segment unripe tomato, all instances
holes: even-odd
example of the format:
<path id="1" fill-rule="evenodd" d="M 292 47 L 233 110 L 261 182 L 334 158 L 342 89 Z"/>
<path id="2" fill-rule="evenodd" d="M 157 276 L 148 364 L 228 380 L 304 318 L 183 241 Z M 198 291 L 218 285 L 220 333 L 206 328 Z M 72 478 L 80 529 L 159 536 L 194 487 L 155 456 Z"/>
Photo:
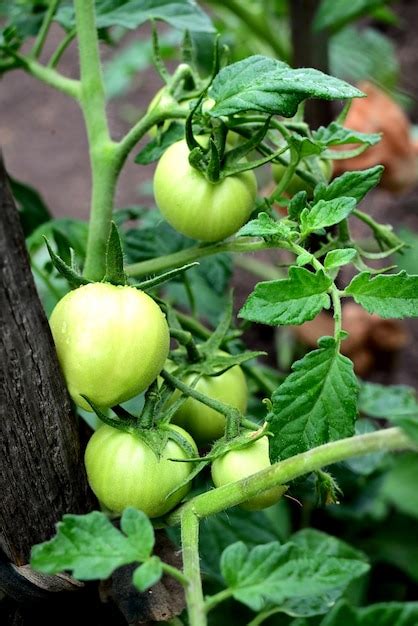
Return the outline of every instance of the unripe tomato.
<path id="1" fill-rule="evenodd" d="M 190 484 L 187 484 L 167 498 L 169 493 L 189 477 L 194 464 L 174 461 L 169 459 L 184 459 L 189 458 L 185 451 L 174 441 L 169 439 L 159 459 L 148 445 L 134 433 L 124 432 L 103 424 L 93 435 L 89 441 L 85 453 L 85 463 L 89 484 L 101 504 L 114 513 L 120 513 L 127 507 L 131 506 L 141 510 L 151 518 L 164 515 L 180 502 L 190 489 Z M 179 433 L 187 440 L 194 450 L 194 455 L 198 454 L 196 446 L 189 434 L 175 426 L 170 427 Z"/>
<path id="2" fill-rule="evenodd" d="M 311 197 L 314 189 L 304 180 L 296 174 L 294 174 L 286 188 L 285 193 L 291 197 L 300 191 L 306 191 Z M 288 166 L 283 165 L 279 163 L 272 163 L 272 171 L 273 177 L 276 183 L 280 182 L 284 175 Z M 327 182 L 331 179 L 332 171 L 333 168 L 332 163 L 329 159 L 320 159 L 319 164 L 323 174 Z M 297 167 L 302 170 L 308 171 L 305 160 L 303 161 Z"/>
<path id="3" fill-rule="evenodd" d="M 164 315 L 151 297 L 135 288 L 127 286 L 117 286 L 107 283 L 91 283 L 70 292 L 56 305 L 49 320 L 58 356 L 70 394 L 76 404 L 87 410 L 92 410 L 80 394 L 85 395 L 101 408 L 109 407 L 125 401 L 144 391 L 157 376 L 163 367 L 169 351 L 169 329 Z"/>
<path id="4" fill-rule="evenodd" d="M 267 436 L 264 436 L 254 442 L 243 448 L 229 451 L 224 455 L 216 459 L 212 464 L 212 478 L 216 487 L 220 487 L 229 483 L 237 481 L 252 475 L 271 466 L 269 455 L 269 444 Z M 280 485 L 263 492 L 251 498 L 240 506 L 246 510 L 258 510 L 269 507 L 276 503 L 286 490 L 286 487 Z"/>
<path id="5" fill-rule="evenodd" d="M 154 194 L 157 205 L 165 219 L 179 232 L 194 239 L 210 242 L 222 240 L 234 234 L 248 219 L 253 209 L 257 190 L 256 178 L 252 170 L 229 176 L 217 183 L 210 183 L 204 175 L 189 164 L 189 149 L 184 139 L 170 146 L 160 159 L 154 177 Z"/>
<path id="6" fill-rule="evenodd" d="M 204 404 L 192 398 L 188 398 L 178 410 L 173 419 L 173 423 L 177 424 L 189 432 L 198 444 L 203 445 L 211 442 L 223 436 L 226 422 L 225 416 Z M 248 397 L 248 390 L 244 374 L 239 366 L 234 366 L 218 376 L 202 376 L 194 388 L 198 391 L 210 397 L 235 407 L 242 413 L 246 412 Z M 195 375 L 190 375 L 183 381 L 190 386 Z M 180 392 L 176 391 L 172 396 L 171 403 L 179 397 Z"/>

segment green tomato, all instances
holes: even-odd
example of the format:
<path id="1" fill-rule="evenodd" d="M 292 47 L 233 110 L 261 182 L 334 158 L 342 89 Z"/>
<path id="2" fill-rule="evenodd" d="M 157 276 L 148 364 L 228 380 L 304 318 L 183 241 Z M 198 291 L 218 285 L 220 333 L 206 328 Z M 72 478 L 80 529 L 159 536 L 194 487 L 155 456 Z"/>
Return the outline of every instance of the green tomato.
<path id="1" fill-rule="evenodd" d="M 164 315 L 151 297 L 135 288 L 127 286 L 115 286 L 108 283 L 91 283 L 70 292 L 56 305 L 49 320 L 60 364 L 71 396 L 78 406 L 91 411 L 90 407 L 80 394 L 85 395 L 101 408 L 110 407 L 125 401 L 144 391 L 157 376 L 163 367 L 169 351 L 169 329 Z"/>
<path id="2" fill-rule="evenodd" d="M 173 423 L 177 424 L 188 431 L 199 445 L 203 445 L 211 442 L 223 436 L 226 423 L 225 416 L 204 404 L 192 398 L 188 398 L 178 410 L 173 418 Z M 198 391 L 214 399 L 235 407 L 242 413 L 246 412 L 248 397 L 248 391 L 245 377 L 240 366 L 235 366 L 218 376 L 202 376 L 194 388 Z M 190 385 L 196 375 L 190 375 L 183 381 Z M 180 396 L 180 392 L 176 391 L 171 398 L 170 405 Z"/>
<path id="3" fill-rule="evenodd" d="M 269 455 L 269 444 L 267 436 L 264 436 L 245 447 L 235 450 L 231 450 L 224 455 L 216 459 L 212 464 L 212 478 L 216 487 L 220 487 L 229 483 L 238 481 L 254 474 L 271 466 Z M 276 503 L 286 490 L 286 487 L 280 485 L 263 492 L 251 498 L 240 506 L 246 510 L 258 510 L 269 507 Z"/>
<path id="4" fill-rule="evenodd" d="M 296 174 L 294 174 L 286 188 L 286 192 L 290 197 L 301 191 L 306 191 L 311 197 L 314 189 L 304 180 Z M 272 166 L 272 171 L 273 177 L 276 183 L 279 183 L 283 177 L 288 167 L 279 163 L 274 163 Z M 330 180 L 332 173 L 332 163 L 330 160 L 320 159 L 319 164 L 324 177 L 327 182 Z M 305 161 L 302 161 L 298 166 L 298 168 L 304 171 L 309 171 Z"/>
<path id="5" fill-rule="evenodd" d="M 193 468 L 193 464 L 169 460 L 190 458 L 177 442 L 169 439 L 159 459 L 148 445 L 134 433 L 127 433 L 103 424 L 93 435 L 89 441 L 85 453 L 85 463 L 89 484 L 101 504 L 114 513 L 121 513 L 125 508 L 130 506 L 141 510 L 151 518 L 162 516 L 176 506 L 190 490 L 190 482 L 167 498 L 168 494 L 188 478 Z M 169 427 L 183 436 L 193 449 L 193 457 L 198 454 L 196 445 L 188 433 L 175 426 Z"/>
<path id="6" fill-rule="evenodd" d="M 179 232 L 194 239 L 209 242 L 219 241 L 232 235 L 247 221 L 253 209 L 257 190 L 257 182 L 253 172 L 249 171 L 229 176 L 217 183 L 210 183 L 202 173 L 191 166 L 188 159 L 189 151 L 186 141 L 182 140 L 170 146 L 160 159 L 154 177 L 154 194 L 157 205 L 165 219 Z"/>

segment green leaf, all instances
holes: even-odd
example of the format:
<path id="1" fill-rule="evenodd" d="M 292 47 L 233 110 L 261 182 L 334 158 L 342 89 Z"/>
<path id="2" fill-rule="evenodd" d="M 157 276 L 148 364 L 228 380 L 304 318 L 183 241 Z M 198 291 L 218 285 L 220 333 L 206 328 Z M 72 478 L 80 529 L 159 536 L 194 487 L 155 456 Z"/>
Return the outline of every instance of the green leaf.
<path id="1" fill-rule="evenodd" d="M 288 214 L 291 219 L 298 220 L 300 215 L 302 211 L 307 205 L 307 191 L 300 191 L 293 196 L 290 201 L 288 207 Z"/>
<path id="2" fill-rule="evenodd" d="M 256 322 L 275 326 L 282 325 L 296 325 L 312 319 L 324 308 L 329 308 L 330 302 L 330 296 L 326 293 L 333 281 L 321 271 L 314 273 L 302 267 L 292 266 L 289 270 L 289 278 L 258 283 L 255 289 L 246 301 L 239 313 L 239 317 Z"/>
<path id="3" fill-rule="evenodd" d="M 324 147 L 351 144 L 363 144 L 369 146 L 379 143 L 382 137 L 380 133 L 365 133 L 342 126 L 336 122 L 332 122 L 326 127 L 320 127 L 316 130 L 312 131 L 312 135 L 315 141 L 316 142 Z M 338 152 L 333 153 L 335 158 L 338 158 Z M 383 169 L 383 166 L 376 166 L 379 167 Z"/>
<path id="4" fill-rule="evenodd" d="M 256 219 L 250 221 L 241 228 L 236 234 L 237 238 L 241 236 L 257 237 L 283 239 L 288 239 L 292 231 L 288 224 L 284 223 L 284 220 L 278 220 L 271 217 L 266 212 L 260 212 Z"/>
<path id="5" fill-rule="evenodd" d="M 161 560 L 157 557 L 153 556 L 135 570 L 133 574 L 133 582 L 136 588 L 142 593 L 157 583 L 161 579 L 163 572 Z"/>
<path id="6" fill-rule="evenodd" d="M 116 285 L 126 285 L 126 275 L 124 271 L 124 266 L 122 246 L 118 231 L 116 224 L 112 222 L 106 250 L 106 273 L 103 282 L 109 282 Z"/>
<path id="7" fill-rule="evenodd" d="M 57 535 L 49 541 L 33 547 L 31 555 L 31 566 L 35 569 L 44 573 L 53 574 L 67 570 L 71 571 L 75 578 L 82 580 L 104 579 L 110 576 L 115 569 L 121 566 L 148 558 L 149 554 L 150 536 L 153 530 L 150 522 L 142 512 L 127 509 L 124 514 L 124 523 L 126 532 L 131 534 L 127 537 L 114 527 L 110 521 L 103 513 L 95 511 L 85 515 L 64 515 L 63 520 L 57 524 Z"/>
<path id="8" fill-rule="evenodd" d="M 329 227 L 338 223 L 347 217 L 354 210 L 356 203 L 355 198 L 345 197 L 340 197 L 328 201 L 324 200 L 320 200 L 310 209 L 307 208 L 302 211 L 300 218 L 302 237 L 310 233 L 323 228 Z"/>
<path id="9" fill-rule="evenodd" d="M 25 237 L 27 237 L 40 225 L 50 220 L 51 216 L 48 208 L 39 193 L 33 188 L 13 178 L 9 177 L 9 184 L 18 209 Z"/>
<path id="10" fill-rule="evenodd" d="M 323 612 L 340 596 L 351 581 L 368 571 L 368 565 L 362 561 L 332 556 L 326 558 L 322 555 L 300 547 L 292 543 L 281 545 L 276 542 L 255 547 L 250 551 L 243 543 L 239 542 L 228 547 L 223 553 L 221 560 L 221 572 L 228 586 L 233 592 L 233 597 L 257 612 L 267 607 L 281 607 L 283 611 L 300 616 L 317 614 Z"/>
<path id="11" fill-rule="evenodd" d="M 152 552 L 155 540 L 153 528 L 147 516 L 141 511 L 130 507 L 125 509 L 122 515 L 120 525 L 123 532 L 128 538 L 130 542 L 137 552 L 140 560 L 142 561 L 147 559 Z"/>
<path id="12" fill-rule="evenodd" d="M 353 248 L 347 248 L 330 251 L 326 256 L 324 262 L 324 266 L 326 270 L 334 269 L 350 263 L 357 255 L 357 250 Z"/>
<path id="13" fill-rule="evenodd" d="M 361 476 L 368 476 L 374 472 L 380 467 L 382 466 L 383 462 L 387 455 L 387 453 L 383 451 L 380 451 L 357 457 L 354 457 L 344 462 L 344 466 L 349 468 L 352 471 Z M 355 432 L 356 435 L 361 435 L 379 430 L 377 424 L 369 419 L 361 418 L 356 421 Z"/>
<path id="14" fill-rule="evenodd" d="M 389 472 L 385 475 L 382 487 L 382 493 L 386 500 L 401 512 L 412 517 L 418 518 L 418 492 L 417 488 L 418 480 L 418 453 L 407 453 L 395 459 L 394 465 Z"/>
<path id="15" fill-rule="evenodd" d="M 268 417 L 270 430 L 275 434 L 270 443 L 270 454 L 274 462 L 308 450 L 319 445 L 353 435 L 357 408 L 358 385 L 353 370 L 353 364 L 349 359 L 338 352 L 334 341 L 329 337 L 320 341 L 320 348 L 309 353 L 293 364 L 291 373 L 272 395 L 273 411 Z"/>
<path id="16" fill-rule="evenodd" d="M 209 112 L 210 116 L 218 117 L 250 110 L 291 117 L 295 114 L 300 103 L 307 98 L 337 99 L 363 96 L 362 92 L 349 84 L 310 68 L 293 69 L 283 62 L 259 55 L 254 55 L 223 68 L 215 78 L 209 90 L 209 96 L 215 100 L 215 105 Z"/>
<path id="17" fill-rule="evenodd" d="M 144 147 L 140 151 L 135 158 L 135 163 L 146 165 L 158 160 L 166 150 L 170 146 L 184 137 L 184 125 L 175 122 L 170 124 L 167 130 L 153 139 Z"/>
<path id="18" fill-rule="evenodd" d="M 379 183 L 384 169 L 383 166 L 379 165 L 362 171 L 345 172 L 343 175 L 336 178 L 326 187 L 322 186 L 319 194 L 316 188 L 314 196 L 315 201 L 321 200 L 330 200 L 338 198 L 342 196 L 354 198 L 358 203 L 364 198 L 367 193 Z"/>
<path id="19" fill-rule="evenodd" d="M 364 307 L 368 312 L 377 314 L 384 318 L 393 318 L 418 317 L 418 275 L 409 275 L 403 271 L 395 275 L 379 275 L 373 278 L 369 272 L 363 272 L 355 276 L 344 292 L 348 295 L 352 295 L 357 303 Z"/>
<path id="20" fill-rule="evenodd" d="M 161 20 L 180 30 L 185 30 L 207 32 L 214 32 L 214 28 L 209 18 L 193 0 L 140 0 L 109 0 L 105 2 L 97 3 L 97 13 L 96 20 L 97 28 L 106 28 L 114 26 L 119 26 L 130 29 L 135 29 L 140 25 L 149 20 Z M 74 9 L 70 6 L 64 6 L 57 13 L 55 18 L 64 28 L 69 29 L 75 26 Z"/>
<path id="21" fill-rule="evenodd" d="M 335 607 L 322 621 L 320 626 L 417 626 L 418 622 L 418 602 L 392 602 L 376 604 L 366 607 L 359 608 L 349 606 L 344 602 Z"/>
<path id="22" fill-rule="evenodd" d="M 333 31 L 337 30 L 346 24 L 362 16 L 370 13 L 375 9 L 380 7 L 385 4 L 388 0 L 350 0 L 350 2 L 335 2 L 335 0 L 322 0 L 315 17 L 313 25 L 315 30 L 319 30 L 328 29 Z"/>

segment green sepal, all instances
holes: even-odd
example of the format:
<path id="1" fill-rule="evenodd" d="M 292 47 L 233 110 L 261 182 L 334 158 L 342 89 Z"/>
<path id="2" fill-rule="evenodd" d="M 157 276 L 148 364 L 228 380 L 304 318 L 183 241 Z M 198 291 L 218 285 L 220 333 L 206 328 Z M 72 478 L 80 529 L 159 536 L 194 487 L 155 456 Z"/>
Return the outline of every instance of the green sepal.
<path id="1" fill-rule="evenodd" d="M 84 394 L 79 394 L 89 405 L 100 420 L 107 425 L 119 430 L 126 432 L 132 432 L 132 423 L 129 423 L 126 421 L 117 420 L 113 418 L 109 417 L 93 402 Z"/>
<path id="2" fill-rule="evenodd" d="M 82 276 L 71 267 L 60 257 L 53 251 L 46 237 L 44 237 L 45 241 L 52 263 L 59 273 L 66 279 L 70 286 L 74 289 L 79 287 L 94 282 L 87 279 Z"/>
<path id="3" fill-rule="evenodd" d="M 127 279 L 124 269 L 122 246 L 116 223 L 112 222 L 106 249 L 106 272 L 103 281 L 116 285 L 126 285 Z"/>

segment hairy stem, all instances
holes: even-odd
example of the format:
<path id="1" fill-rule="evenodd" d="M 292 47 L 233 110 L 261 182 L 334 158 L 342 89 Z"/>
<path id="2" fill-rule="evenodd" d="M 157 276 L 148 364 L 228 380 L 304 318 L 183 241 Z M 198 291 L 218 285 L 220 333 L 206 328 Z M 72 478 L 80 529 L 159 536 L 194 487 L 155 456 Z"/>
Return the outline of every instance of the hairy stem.
<path id="1" fill-rule="evenodd" d="M 237 482 L 220 487 L 193 498 L 169 516 L 167 521 L 171 525 L 177 525 L 185 513 L 190 510 L 200 519 L 212 515 L 239 504 L 275 486 L 287 483 L 301 476 L 347 459 L 380 451 L 407 450 L 413 450 L 417 447 L 400 428 L 390 428 L 374 432 L 343 439 L 322 445 L 275 464 L 269 468 Z"/>
<path id="2" fill-rule="evenodd" d="M 233 240 L 228 242 L 216 243 L 204 246 L 198 246 L 190 248 L 168 255 L 129 265 L 125 269 L 128 276 L 134 277 L 138 277 L 155 273 L 189 263 L 200 258 L 223 252 L 233 252 L 238 253 L 253 252 L 259 250 L 275 247 L 280 247 L 278 243 L 273 244 L 263 241 L 247 241 Z"/>
<path id="3" fill-rule="evenodd" d="M 161 562 L 163 571 L 172 577 L 185 587 L 189 584 L 189 582 L 188 578 L 184 575 L 182 571 L 181 571 L 175 567 L 168 564 L 164 562 Z"/>
<path id="4" fill-rule="evenodd" d="M 188 584 L 185 590 L 189 621 L 190 626 L 206 626 L 207 622 L 206 618 L 200 570 L 199 547 L 199 520 L 190 507 L 183 513 L 181 520 L 181 540 L 182 546 L 183 568 L 184 574 L 188 580 Z"/>

